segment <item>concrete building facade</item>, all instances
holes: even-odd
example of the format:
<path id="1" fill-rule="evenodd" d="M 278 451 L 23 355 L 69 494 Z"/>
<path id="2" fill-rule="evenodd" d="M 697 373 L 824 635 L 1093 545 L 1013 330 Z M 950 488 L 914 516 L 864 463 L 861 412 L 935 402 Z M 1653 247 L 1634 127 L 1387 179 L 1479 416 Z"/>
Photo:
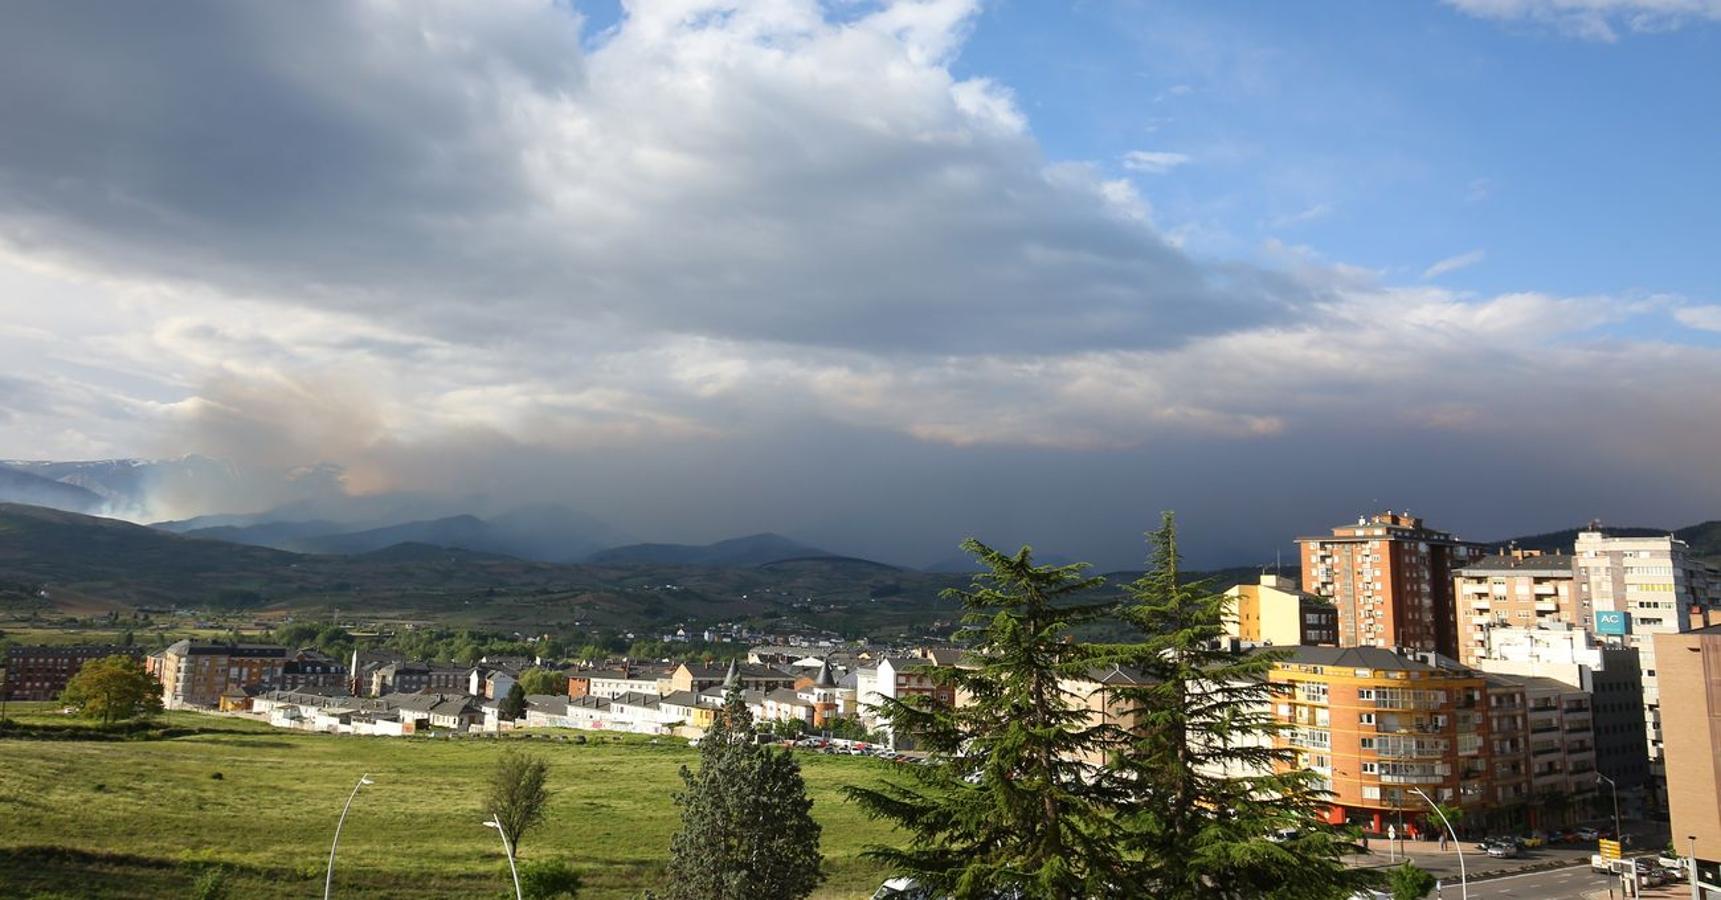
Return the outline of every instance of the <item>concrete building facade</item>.
<path id="1" fill-rule="evenodd" d="M 1245 643 L 1280 646 L 1319 645 L 1337 646 L 1338 641 L 1338 611 L 1330 601 L 1297 588 L 1293 580 L 1275 574 L 1263 573 L 1256 584 L 1242 584 L 1231 587 L 1225 594 L 1230 600 L 1225 623 L 1229 636 Z"/>
<path id="2" fill-rule="evenodd" d="M 1653 790 L 1664 794 L 1665 772 L 1661 719 L 1662 695 L 1654 635 L 1686 632 L 1705 623 L 1707 611 L 1716 607 L 1715 584 L 1708 567 L 1692 557 L 1685 542 L 1673 537 L 1614 537 L 1594 529 L 1580 532 L 1573 551 L 1579 595 L 1595 613 L 1590 627 L 1604 638 L 1637 649 L 1642 672 L 1646 746 Z"/>
<path id="3" fill-rule="evenodd" d="M 1497 628 L 1530 628 L 1542 623 L 1557 622 L 1587 627 L 1592 617 L 1588 599 L 1576 590 L 1576 569 L 1571 555 L 1513 551 L 1482 557 L 1457 570 L 1454 579 L 1459 638 L 1457 659 L 1468 665 L 1487 653 L 1490 631 Z"/>
<path id="4" fill-rule="evenodd" d="M 1653 636 L 1661 686 L 1666 695 L 1679 697 L 1681 702 L 1668 704 L 1662 716 L 1671 834 L 1676 851 L 1695 857 L 1697 877 L 1693 895 L 1713 900 L 1721 897 L 1721 756 L 1715 749 L 1721 746 L 1721 626 L 1708 626 L 1686 633 L 1658 633 Z"/>
<path id="5" fill-rule="evenodd" d="M 170 709 L 186 707 L 215 707 L 223 695 L 259 686 L 279 684 L 287 657 L 286 647 L 246 644 L 197 644 L 182 640 L 145 659 L 146 667 L 163 684 L 163 705 Z"/>

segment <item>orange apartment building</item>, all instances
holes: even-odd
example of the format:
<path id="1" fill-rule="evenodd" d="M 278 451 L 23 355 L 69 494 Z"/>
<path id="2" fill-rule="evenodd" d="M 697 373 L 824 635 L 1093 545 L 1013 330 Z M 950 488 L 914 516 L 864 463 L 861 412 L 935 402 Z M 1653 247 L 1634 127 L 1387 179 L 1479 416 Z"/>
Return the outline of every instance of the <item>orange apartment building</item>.
<path id="1" fill-rule="evenodd" d="M 1454 658 L 1458 655 L 1457 619 L 1453 591 L 1453 573 L 1484 555 L 1481 546 L 1423 526 L 1422 519 L 1391 510 L 1331 529 L 1331 535 L 1297 538 L 1301 553 L 1303 590 L 1331 600 L 1338 609 L 1338 645 L 1429 650 Z"/>
<path id="2" fill-rule="evenodd" d="M 1401 822 L 1408 828 L 1429 832 L 1429 804 L 1412 791 L 1419 788 L 1434 800 L 1480 813 L 1498 804 L 1491 784 L 1488 704 L 1484 677 L 1473 670 L 1440 668 L 1381 648 L 1298 647 L 1271 672 L 1275 718 L 1286 728 L 1274 740 L 1295 753 L 1294 767 L 1317 772 L 1333 795 L 1330 824 L 1355 824 L 1379 833 Z"/>
<path id="3" fill-rule="evenodd" d="M 279 646 L 234 644 L 196 644 L 182 640 L 146 658 L 146 669 L 163 683 L 163 705 L 170 709 L 186 707 L 215 707 L 224 694 L 254 686 L 280 683 L 287 656 L 287 649 Z"/>

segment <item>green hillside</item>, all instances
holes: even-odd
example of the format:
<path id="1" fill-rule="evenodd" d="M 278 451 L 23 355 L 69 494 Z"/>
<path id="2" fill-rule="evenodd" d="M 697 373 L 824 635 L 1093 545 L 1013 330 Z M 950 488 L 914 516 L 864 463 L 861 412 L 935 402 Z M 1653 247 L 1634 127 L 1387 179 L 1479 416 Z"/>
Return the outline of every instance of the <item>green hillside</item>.
<path id="1" fill-rule="evenodd" d="M 950 611 L 937 593 L 967 577 L 906 571 L 863 560 L 825 556 L 775 561 L 763 566 L 561 565 L 420 544 L 401 544 L 354 556 L 312 555 L 185 537 L 117 521 L 12 504 L 0 504 L 0 584 L 10 586 L 0 600 L 26 604 L 36 588 L 89 605 L 100 601 L 130 608 L 227 610 L 265 616 L 336 609 L 377 618 L 404 618 L 503 630 L 584 626 L 635 627 L 721 621 L 800 621 L 857 633 L 920 626 Z"/>
<path id="2" fill-rule="evenodd" d="M 303 898 L 319 892 L 335 821 L 358 775 L 368 772 L 377 784 L 358 796 L 342 835 L 335 894 L 376 898 L 501 897 L 509 876 L 494 832 L 482 827 L 481 786 L 501 742 L 494 739 L 375 738 L 288 733 L 245 720 L 184 713 L 167 715 L 169 724 L 217 729 L 212 733 L 150 741 L 0 740 L 0 895 L 26 898 L 39 891 L 94 898 L 186 897 L 200 867 L 219 863 L 233 870 L 231 897 Z M 585 873 L 587 898 L 637 897 L 657 881 L 678 816 L 669 795 L 680 786 L 676 771 L 698 757 L 682 744 L 591 734 L 585 746 L 544 737 L 522 740 L 550 758 L 553 795 L 546 825 L 522 843 L 523 860 L 561 858 Z M 840 787 L 884 778 L 894 764 L 869 759 L 800 755 L 821 826 L 830 879 L 823 897 L 865 897 L 884 875 L 859 855 L 865 844 L 892 840 L 890 831 L 841 799 Z M 25 707 L 24 722 L 51 722 L 59 717 Z"/>

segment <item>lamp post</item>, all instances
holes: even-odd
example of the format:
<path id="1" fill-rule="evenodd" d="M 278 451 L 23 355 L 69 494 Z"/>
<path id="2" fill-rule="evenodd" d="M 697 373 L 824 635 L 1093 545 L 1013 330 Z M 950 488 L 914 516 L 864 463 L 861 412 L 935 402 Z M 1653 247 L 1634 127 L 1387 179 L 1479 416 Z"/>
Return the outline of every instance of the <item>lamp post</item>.
<path id="1" fill-rule="evenodd" d="M 1691 889 L 1691 897 L 1695 900 L 1701 900 L 1702 890 L 1699 884 L 1697 861 L 1695 854 L 1695 835 L 1687 835 L 1688 843 L 1688 855 L 1689 877 Z"/>
<path id="2" fill-rule="evenodd" d="M 492 818 L 481 823 L 487 827 L 494 828 L 500 836 L 504 847 L 513 880 L 517 900 L 523 900 L 519 879 L 512 848 L 505 830 L 497 817 L 493 813 Z"/>
<path id="3" fill-rule="evenodd" d="M 348 798 L 338 822 L 331 848 L 331 852 L 326 875 L 324 900 L 329 900 L 332 890 L 332 876 L 340 834 L 346 817 L 357 794 L 362 787 L 374 784 L 366 772 L 361 777 Z"/>
<path id="4" fill-rule="evenodd" d="M 1616 782 L 1607 776 L 1597 772 L 1596 774 L 1598 781 L 1605 782 L 1610 786 L 1613 804 L 1615 831 L 1615 840 L 1623 840 Z"/>
<path id="5" fill-rule="evenodd" d="M 1457 851 L 1460 865 L 1461 887 L 1461 900 L 1468 900 L 1467 883 L 1467 871 L 1461 844 L 1450 822 L 1438 805 L 1424 792 L 1419 788 L 1412 787 L 1411 791 L 1424 799 L 1444 824 L 1452 840 Z"/>

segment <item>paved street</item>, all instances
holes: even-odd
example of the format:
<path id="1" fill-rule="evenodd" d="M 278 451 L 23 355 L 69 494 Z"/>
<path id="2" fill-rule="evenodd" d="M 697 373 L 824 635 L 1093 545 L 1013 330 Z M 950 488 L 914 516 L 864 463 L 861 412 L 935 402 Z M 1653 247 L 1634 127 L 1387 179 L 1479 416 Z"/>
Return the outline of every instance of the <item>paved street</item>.
<path id="1" fill-rule="evenodd" d="M 1521 874 L 1471 883 L 1469 891 L 1470 900 L 1576 900 L 1589 892 L 1598 890 L 1605 891 L 1609 884 L 1607 876 L 1592 871 L 1587 865 Z M 1460 896 L 1456 884 L 1448 882 L 1443 900 L 1454 900 Z"/>

